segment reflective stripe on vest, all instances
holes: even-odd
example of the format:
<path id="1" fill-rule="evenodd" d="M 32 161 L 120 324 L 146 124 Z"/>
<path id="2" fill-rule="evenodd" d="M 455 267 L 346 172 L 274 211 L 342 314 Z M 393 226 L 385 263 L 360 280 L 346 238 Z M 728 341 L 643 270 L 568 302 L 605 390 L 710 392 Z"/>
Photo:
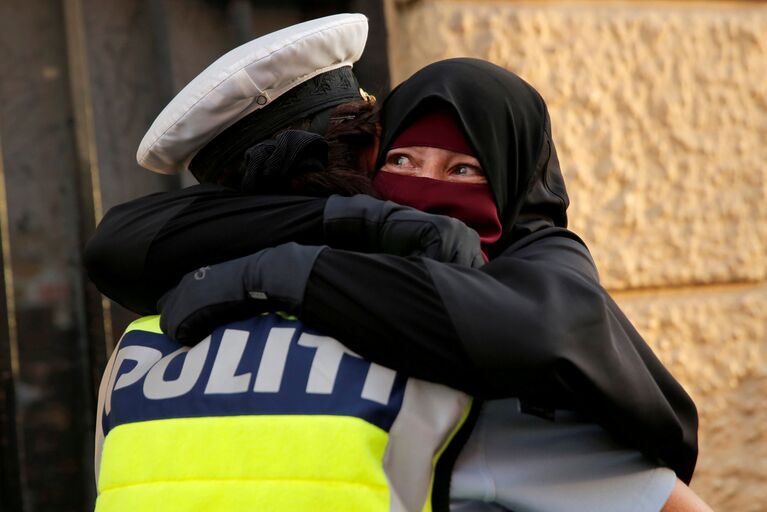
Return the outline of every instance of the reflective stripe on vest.
<path id="1" fill-rule="evenodd" d="M 193 348 L 182 346 L 160 333 L 158 317 L 146 317 L 131 324 L 112 355 L 100 389 L 97 440 L 98 511 L 173 510 L 301 510 L 430 511 L 435 465 L 438 457 L 468 413 L 471 400 L 467 395 L 437 384 L 413 379 L 359 357 L 334 339 L 312 332 L 295 319 L 270 313 L 221 327 Z"/>

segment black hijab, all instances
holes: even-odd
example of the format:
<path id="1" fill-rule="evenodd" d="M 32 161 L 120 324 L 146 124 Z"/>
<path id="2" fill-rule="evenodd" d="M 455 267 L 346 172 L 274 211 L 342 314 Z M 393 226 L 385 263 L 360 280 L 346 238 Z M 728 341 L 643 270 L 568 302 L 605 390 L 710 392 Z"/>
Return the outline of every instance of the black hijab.
<path id="1" fill-rule="evenodd" d="M 491 247 L 491 259 L 524 235 L 545 227 L 554 226 L 567 227 L 566 210 L 569 202 L 552 137 L 548 112 L 545 102 L 537 91 L 514 73 L 486 61 L 466 57 L 440 61 L 423 68 L 393 90 L 384 103 L 382 109 L 383 136 L 377 169 L 381 167 L 389 147 L 397 137 L 423 109 L 436 102 L 446 103 L 454 109 L 486 175 L 494 197 L 503 229 L 501 239 Z"/>
<path id="2" fill-rule="evenodd" d="M 589 413 L 614 436 L 674 469 L 683 481 L 690 482 L 697 456 L 697 412 L 691 399 L 661 364 L 625 316 L 597 282 L 595 269 L 585 262 L 577 273 L 594 279 L 571 278 L 572 266 L 562 264 L 565 253 L 538 254 L 542 266 L 526 265 L 523 271 L 513 268 L 518 261 L 499 258 L 483 270 L 500 281 L 513 283 L 521 311 L 546 312 L 562 334 L 548 337 L 555 364 L 540 374 L 538 384 L 524 388 L 534 403 L 541 392 L 551 391 L 551 396 L 565 396 L 555 387 L 562 382 L 576 383 L 580 389 L 573 404 Z M 394 90 L 382 107 L 383 138 L 379 165 L 393 141 L 425 109 L 432 108 L 433 102 L 451 105 L 462 123 L 465 134 L 484 170 L 493 194 L 503 228 L 502 238 L 489 249 L 491 259 L 519 240 L 511 250 L 519 254 L 532 246 L 519 239 L 538 231 L 526 240 L 547 236 L 544 227 L 566 227 L 568 199 L 552 138 L 547 106 L 534 88 L 509 71 L 480 60 L 460 58 L 438 62 L 422 69 Z M 462 308 L 452 312 L 450 322 L 466 335 L 465 350 L 472 350 L 471 361 L 485 361 L 484 373 L 495 368 L 494 380 L 519 377 L 506 369 L 519 364 L 519 357 L 537 353 L 549 329 L 536 330 L 538 324 L 525 322 L 526 329 L 517 328 L 525 321 L 518 311 L 488 309 L 479 323 Z M 461 281 L 460 290 L 449 280 L 450 272 L 433 266 L 430 278 L 444 290 L 455 286 L 454 296 L 490 297 L 498 291 L 481 282 Z M 634 386 L 624 389 L 615 387 L 613 372 L 619 374 Z M 508 325 L 515 325 L 514 337 L 494 336 L 494 332 L 508 333 Z M 531 300 L 537 305 L 532 311 L 524 308 Z M 564 238 L 578 238 L 557 229 Z M 504 345 L 513 338 L 513 348 L 507 350 Z M 549 278 L 552 272 L 563 278 Z M 549 243 L 559 237 L 548 236 Z M 594 407 L 596 396 L 601 405 Z"/>

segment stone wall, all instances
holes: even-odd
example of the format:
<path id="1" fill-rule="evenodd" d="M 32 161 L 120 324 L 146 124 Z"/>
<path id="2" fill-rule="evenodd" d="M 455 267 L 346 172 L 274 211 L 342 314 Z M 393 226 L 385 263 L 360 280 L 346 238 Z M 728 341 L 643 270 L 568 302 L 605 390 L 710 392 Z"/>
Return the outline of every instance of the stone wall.
<path id="1" fill-rule="evenodd" d="M 767 497 L 767 175 L 762 164 L 767 160 L 767 3 L 710 2 L 527 2 L 392 0 L 387 5 L 391 73 L 395 84 L 430 62 L 457 55 L 488 59 L 521 75 L 541 92 L 550 107 L 555 138 L 572 201 L 570 211 L 571 225 L 590 245 L 604 282 L 652 346 L 694 397 L 701 413 L 701 456 L 693 487 L 715 510 L 764 510 Z"/>

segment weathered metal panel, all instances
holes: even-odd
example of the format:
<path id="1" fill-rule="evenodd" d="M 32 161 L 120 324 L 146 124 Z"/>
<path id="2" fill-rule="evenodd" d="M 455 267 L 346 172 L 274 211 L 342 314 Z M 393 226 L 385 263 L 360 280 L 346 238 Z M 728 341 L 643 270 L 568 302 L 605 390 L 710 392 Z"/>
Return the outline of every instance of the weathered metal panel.
<path id="1" fill-rule="evenodd" d="M 137 166 L 134 153 L 145 131 L 169 99 L 218 56 L 249 39 L 308 18 L 356 9 L 353 2 L 337 2 L 313 8 L 306 3 L 288 0 L 280 5 L 256 1 L 166 0 L 3 0 L 0 4 L 0 146 L 0 358 L 0 508 L 3 512 L 78 511 L 91 509 L 95 495 L 92 461 L 95 391 L 107 358 L 123 328 L 136 316 L 104 298 L 89 283 L 82 266 L 82 248 L 107 208 L 139 196 L 180 186 L 179 178 L 156 175 Z M 388 83 L 387 66 L 373 65 L 370 72 L 374 79 Z M 361 2 L 365 9 L 380 8 L 380 2 Z M 374 42 L 376 57 L 385 48 Z"/>
<path id="2" fill-rule="evenodd" d="M 72 117 L 69 99 L 65 37 L 60 2 L 7 0 L 0 7 L 0 98 L 0 138 L 2 142 L 7 215 L 7 236 L 3 239 L 5 267 L 12 276 L 13 288 L 8 290 L 7 303 L 13 303 L 18 365 L 14 372 L 16 447 L 22 475 L 20 497 L 25 510 L 48 510 L 77 511 L 89 508 L 89 471 L 91 400 L 87 377 L 87 346 L 82 319 L 79 214 Z"/>

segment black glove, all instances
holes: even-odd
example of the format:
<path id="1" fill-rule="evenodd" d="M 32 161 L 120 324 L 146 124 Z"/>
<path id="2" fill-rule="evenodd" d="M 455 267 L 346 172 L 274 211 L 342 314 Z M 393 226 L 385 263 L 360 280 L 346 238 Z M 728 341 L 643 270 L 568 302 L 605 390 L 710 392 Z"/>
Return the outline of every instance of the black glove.
<path id="1" fill-rule="evenodd" d="M 459 220 L 446 216 L 430 214 L 389 201 L 383 201 L 364 195 L 349 197 L 333 195 L 326 202 L 323 219 L 325 242 L 335 248 L 374 253 L 383 253 L 401 256 L 423 256 L 442 262 L 478 267 L 484 264 L 478 234 Z"/>
<path id="2" fill-rule="evenodd" d="M 160 324 L 163 331 L 172 338 L 187 345 L 195 344 L 212 332 L 214 328 L 225 323 L 249 317 L 265 311 L 276 311 L 297 312 L 302 302 L 305 288 L 316 258 L 325 247 L 305 246 L 294 243 L 288 243 L 277 247 L 265 249 L 254 254 L 219 264 L 201 268 L 184 276 L 177 287 L 163 295 L 158 302 L 157 309 L 161 312 Z"/>

